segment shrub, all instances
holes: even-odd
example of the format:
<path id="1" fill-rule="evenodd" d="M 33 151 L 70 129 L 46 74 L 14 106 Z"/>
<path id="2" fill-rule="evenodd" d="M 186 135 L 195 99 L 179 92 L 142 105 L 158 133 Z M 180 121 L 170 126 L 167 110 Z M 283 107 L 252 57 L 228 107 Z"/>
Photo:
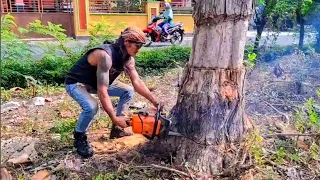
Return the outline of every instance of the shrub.
<path id="1" fill-rule="evenodd" d="M 180 63 L 183 62 L 187 62 L 189 59 L 191 48 L 189 47 L 175 46 L 173 46 L 168 48 L 154 49 L 146 51 L 142 51 L 135 57 L 136 61 L 136 65 L 138 70 L 140 74 L 145 75 L 152 73 L 152 74 L 157 73 L 155 74 L 162 72 L 163 70 L 175 67 Z"/>
<path id="2" fill-rule="evenodd" d="M 18 59 L 23 60 L 27 59 L 31 57 L 31 53 L 29 47 L 29 46 L 26 42 L 21 40 L 21 37 L 13 32 L 13 29 L 18 27 L 17 26 L 14 22 L 14 17 L 10 14 L 6 15 L 1 17 L 1 60 L 13 60 Z M 18 29 L 21 33 L 24 29 L 18 28 Z"/>
<path id="3" fill-rule="evenodd" d="M 156 49 L 145 51 L 141 51 L 135 58 L 137 67 L 148 69 L 149 68 L 157 69 L 164 68 L 170 68 L 175 67 L 177 62 L 182 61 L 186 61 L 189 59 L 191 48 L 189 47 L 183 47 L 173 46 L 169 48 Z"/>
<path id="4" fill-rule="evenodd" d="M 76 60 L 79 60 L 75 58 L 58 57 L 50 54 L 46 54 L 41 60 L 23 60 L 25 61 L 18 60 L 2 61 L 1 69 L 2 73 L 1 87 L 4 87 L 5 89 L 15 87 L 27 87 L 25 76 L 31 76 L 39 82 L 48 84 L 53 85 L 59 85 L 63 83 L 66 74 L 73 65 Z M 148 74 L 148 69 L 152 69 L 156 70 L 160 72 L 162 68 L 165 69 L 175 67 L 177 62 L 187 61 L 190 53 L 190 48 L 186 47 L 170 47 L 154 50 L 145 50 L 140 52 L 136 57 L 137 61 L 136 65 L 140 72 L 145 75 Z M 143 69 L 145 71 L 140 71 Z"/>
<path id="5" fill-rule="evenodd" d="M 59 25 L 48 22 L 48 25 L 44 25 L 38 20 L 28 24 L 26 28 L 18 28 L 21 34 L 31 32 L 44 35 L 49 35 L 55 39 L 57 43 L 50 43 L 46 42 L 37 44 L 43 50 L 44 50 L 42 58 L 38 60 L 34 60 L 31 56 L 31 46 L 24 41 L 17 35 L 11 29 L 16 26 L 12 15 L 4 15 L 1 20 L 1 37 L 5 42 L 1 44 L 2 54 L 6 54 L 1 59 L 2 63 L 1 70 L 1 87 L 6 89 L 14 87 L 24 87 L 28 86 L 28 78 L 34 79 L 35 83 L 39 84 L 44 83 L 50 85 L 59 85 L 63 83 L 66 74 L 72 66 L 88 48 L 90 48 L 107 39 L 112 39 L 116 36 L 111 33 L 118 28 L 124 28 L 125 24 L 120 22 L 111 24 L 105 19 L 91 24 L 90 33 L 89 44 L 82 49 L 75 51 L 66 45 L 65 43 L 74 42 L 74 39 L 69 38 L 64 34 L 65 30 Z M 142 50 L 136 57 L 138 71 L 145 75 L 152 69 L 159 73 L 163 69 L 171 68 L 176 66 L 177 62 L 184 62 L 188 60 L 190 53 L 190 47 L 177 47 L 173 46 L 168 48 L 155 49 L 151 50 Z"/>

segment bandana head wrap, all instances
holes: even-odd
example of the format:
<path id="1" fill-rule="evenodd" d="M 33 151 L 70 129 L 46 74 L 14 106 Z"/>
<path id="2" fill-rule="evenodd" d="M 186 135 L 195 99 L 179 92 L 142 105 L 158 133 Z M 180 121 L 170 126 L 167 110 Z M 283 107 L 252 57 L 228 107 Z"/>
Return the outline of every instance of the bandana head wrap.
<path id="1" fill-rule="evenodd" d="M 133 26 L 127 28 L 121 33 L 121 37 L 128 40 L 142 43 L 146 43 L 146 37 L 144 33 L 140 28 Z"/>

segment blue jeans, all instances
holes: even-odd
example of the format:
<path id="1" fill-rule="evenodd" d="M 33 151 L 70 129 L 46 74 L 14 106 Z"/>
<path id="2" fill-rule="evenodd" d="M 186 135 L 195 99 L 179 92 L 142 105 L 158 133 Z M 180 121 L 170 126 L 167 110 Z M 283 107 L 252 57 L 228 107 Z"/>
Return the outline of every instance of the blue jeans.
<path id="1" fill-rule="evenodd" d="M 97 101 L 90 94 L 96 94 L 96 90 L 94 90 L 91 86 L 80 83 L 77 83 L 66 85 L 66 92 L 82 107 L 82 111 L 76 125 L 75 131 L 80 132 L 86 132 L 98 110 L 99 106 Z M 134 95 L 134 91 L 132 87 L 126 84 L 119 82 L 115 82 L 109 86 L 108 91 L 109 96 L 115 96 L 120 98 L 117 106 L 116 113 L 117 116 L 121 116 L 126 109 L 128 104 L 132 100 Z"/>
<path id="2" fill-rule="evenodd" d="M 170 26 L 171 26 L 169 22 L 162 22 L 157 25 L 160 27 L 161 27 L 163 32 L 166 32 L 164 33 L 168 35 L 169 34 L 168 29 Z"/>

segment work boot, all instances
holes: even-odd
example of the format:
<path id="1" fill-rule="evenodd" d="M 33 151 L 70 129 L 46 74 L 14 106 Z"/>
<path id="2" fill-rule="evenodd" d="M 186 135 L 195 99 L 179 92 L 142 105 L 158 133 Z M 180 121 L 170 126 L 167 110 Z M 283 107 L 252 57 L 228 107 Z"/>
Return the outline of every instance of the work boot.
<path id="1" fill-rule="evenodd" d="M 87 141 L 87 137 L 85 133 L 78 132 L 74 132 L 74 146 L 77 150 L 77 153 L 84 158 L 88 158 L 93 156 L 93 151 L 89 145 Z"/>
<path id="2" fill-rule="evenodd" d="M 110 139 L 120 138 L 122 137 L 129 136 L 133 135 L 133 133 L 125 131 L 126 130 L 122 128 L 113 124 L 112 127 L 110 134 Z"/>

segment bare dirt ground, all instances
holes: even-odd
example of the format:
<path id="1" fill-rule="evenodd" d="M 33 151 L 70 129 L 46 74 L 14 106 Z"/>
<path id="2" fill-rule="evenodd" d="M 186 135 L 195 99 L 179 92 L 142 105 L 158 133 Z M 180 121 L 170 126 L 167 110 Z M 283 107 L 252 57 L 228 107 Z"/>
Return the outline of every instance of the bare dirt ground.
<path id="1" fill-rule="evenodd" d="M 141 135 L 137 135 L 113 140 L 109 140 L 110 122 L 101 108 L 97 115 L 94 122 L 88 132 L 89 141 L 95 152 L 94 158 L 86 159 L 81 159 L 75 152 L 72 145 L 72 139 L 68 138 L 72 126 L 80 113 L 80 108 L 63 90 L 49 95 L 43 95 L 47 100 L 43 106 L 24 106 L 22 101 L 27 101 L 31 98 L 15 98 L 11 100 L 22 104 L 19 108 L 1 114 L 1 156 L 2 176 L 11 176 L 15 179 L 93 179 L 148 179 L 189 179 L 178 173 L 156 167 L 151 164 L 165 165 L 167 157 L 146 152 L 142 153 L 140 148 L 148 144 L 148 140 Z M 256 127 L 261 129 L 262 133 L 267 133 L 279 126 L 283 126 L 281 132 L 288 128 L 293 118 L 289 116 L 294 110 L 295 106 L 303 103 L 310 97 L 316 97 L 316 90 L 320 88 L 320 59 L 319 55 L 306 56 L 297 52 L 291 55 L 280 58 L 273 62 L 264 62 L 258 63 L 254 70 L 250 71 L 247 75 L 246 94 L 246 112 L 250 118 L 254 120 Z M 166 108 L 170 109 L 176 102 L 178 78 L 181 74 L 181 69 L 176 69 L 165 73 L 164 75 L 145 78 L 145 82 L 151 87 L 155 88 L 154 92 L 159 99 L 166 104 Z M 146 100 L 136 94 L 134 102 L 145 102 L 150 107 Z M 263 179 L 267 179 L 259 173 L 253 173 L 252 177 Z M 287 179 L 276 172 L 272 179 Z M 183 166 L 175 166 L 174 169 L 187 172 Z M 275 76 L 275 70 L 280 66 L 281 75 Z M 58 122 L 71 122 L 59 126 Z M 270 140 L 266 144 L 274 142 Z"/>

